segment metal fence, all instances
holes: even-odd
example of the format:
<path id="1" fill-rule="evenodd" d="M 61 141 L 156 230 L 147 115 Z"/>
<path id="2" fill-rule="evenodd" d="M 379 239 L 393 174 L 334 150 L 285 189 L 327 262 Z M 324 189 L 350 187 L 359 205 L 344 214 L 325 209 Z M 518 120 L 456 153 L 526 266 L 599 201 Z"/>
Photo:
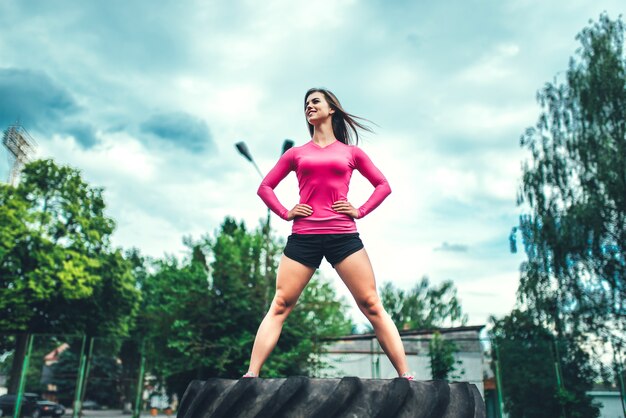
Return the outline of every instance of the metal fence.
<path id="1" fill-rule="evenodd" d="M 141 411 L 146 409 L 144 380 L 146 359 L 141 342 L 136 343 L 140 348 L 137 359 L 125 363 L 121 361 L 123 343 L 130 341 L 109 340 L 105 338 L 89 338 L 84 335 L 62 334 L 21 334 L 11 335 L 3 334 L 0 350 L 0 392 L 14 394 L 15 398 L 0 404 L 0 408 L 4 408 L 2 416 L 11 415 L 16 418 L 25 415 L 58 417 L 60 409 L 56 409 L 51 405 L 56 404 L 63 407 L 63 415 L 70 415 L 74 418 L 84 415 L 84 411 L 89 410 L 119 409 L 132 415 L 133 418 L 139 418 Z"/>

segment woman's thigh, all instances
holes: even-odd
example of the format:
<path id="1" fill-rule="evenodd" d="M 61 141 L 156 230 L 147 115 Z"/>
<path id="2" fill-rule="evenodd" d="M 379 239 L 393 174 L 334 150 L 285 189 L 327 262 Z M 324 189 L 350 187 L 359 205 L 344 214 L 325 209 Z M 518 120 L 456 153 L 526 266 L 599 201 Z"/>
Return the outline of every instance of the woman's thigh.
<path id="1" fill-rule="evenodd" d="M 292 305 L 296 303 L 299 296 L 310 280 L 316 269 L 312 267 L 302 264 L 283 255 L 281 259 L 278 267 L 276 285 L 276 296 L 288 305 Z"/>
<path id="2" fill-rule="evenodd" d="M 346 285 L 358 304 L 363 303 L 372 302 L 370 298 L 377 297 L 375 278 L 371 263 L 365 249 L 361 249 L 347 257 L 343 260 L 335 265 L 336 270 L 342 280 Z"/>

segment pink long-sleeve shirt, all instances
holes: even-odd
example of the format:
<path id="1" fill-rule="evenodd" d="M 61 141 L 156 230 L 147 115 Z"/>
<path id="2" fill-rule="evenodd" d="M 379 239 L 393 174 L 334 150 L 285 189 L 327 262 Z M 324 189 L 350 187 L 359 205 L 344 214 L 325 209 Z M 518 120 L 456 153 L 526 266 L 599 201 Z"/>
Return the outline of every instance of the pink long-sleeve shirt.
<path id="1" fill-rule="evenodd" d="M 291 148 L 283 154 L 275 166 L 263 180 L 258 190 L 258 195 L 274 213 L 286 220 L 289 209 L 281 204 L 273 189 L 292 171 L 296 171 L 300 193 L 299 203 L 311 205 L 313 211 L 312 215 L 305 217 L 298 217 L 293 220 L 292 232 L 296 234 L 328 234 L 353 233 L 357 231 L 355 220 L 350 216 L 336 212 L 331 208 L 334 202 L 348 199 L 349 185 L 353 170 L 357 169 L 374 187 L 374 191 L 368 200 L 358 208 L 358 218 L 364 217 L 379 205 L 392 192 L 385 177 L 360 148 L 336 141 L 325 147 L 321 147 L 311 141 L 303 145 Z"/>

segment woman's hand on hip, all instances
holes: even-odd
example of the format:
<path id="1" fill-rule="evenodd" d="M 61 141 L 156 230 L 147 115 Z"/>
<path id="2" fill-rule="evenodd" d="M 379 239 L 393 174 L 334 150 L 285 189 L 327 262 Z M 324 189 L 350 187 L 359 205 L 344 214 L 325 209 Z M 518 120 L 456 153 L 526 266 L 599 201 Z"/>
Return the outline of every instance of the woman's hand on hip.
<path id="1" fill-rule="evenodd" d="M 334 210 L 339 213 L 345 214 L 357 220 L 359 216 L 358 211 L 358 210 L 351 205 L 348 201 L 338 201 L 333 203 L 332 208 Z"/>
<path id="2" fill-rule="evenodd" d="M 305 217 L 310 216 L 313 212 L 312 207 L 306 204 L 296 204 L 293 209 L 290 210 L 287 215 L 287 220 L 290 221 L 297 217 Z"/>

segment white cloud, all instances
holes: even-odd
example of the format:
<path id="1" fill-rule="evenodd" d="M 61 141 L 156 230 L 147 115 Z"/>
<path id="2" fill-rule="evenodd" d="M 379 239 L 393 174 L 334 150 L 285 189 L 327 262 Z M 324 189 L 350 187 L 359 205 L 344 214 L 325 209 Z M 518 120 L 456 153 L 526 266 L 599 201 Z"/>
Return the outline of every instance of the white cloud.
<path id="1" fill-rule="evenodd" d="M 73 137 L 62 137 L 55 135 L 48 141 L 40 141 L 41 146 L 38 152 L 40 157 L 44 157 L 50 155 L 63 162 L 86 171 L 94 178 L 113 180 L 110 183 L 135 181 L 147 183 L 155 179 L 155 173 L 161 157 L 148 152 L 143 144 L 125 132 L 121 132 L 104 135 L 98 131 L 97 136 L 102 142 L 95 148 L 85 149 L 78 145 Z"/>
<path id="2" fill-rule="evenodd" d="M 499 83 L 504 79 L 509 82 L 513 76 L 517 75 L 518 69 L 517 63 L 512 59 L 518 55 L 520 49 L 518 45 L 514 44 L 500 44 L 488 51 L 475 63 L 468 68 L 461 71 L 458 77 L 462 81 L 483 84 L 488 84 Z"/>

